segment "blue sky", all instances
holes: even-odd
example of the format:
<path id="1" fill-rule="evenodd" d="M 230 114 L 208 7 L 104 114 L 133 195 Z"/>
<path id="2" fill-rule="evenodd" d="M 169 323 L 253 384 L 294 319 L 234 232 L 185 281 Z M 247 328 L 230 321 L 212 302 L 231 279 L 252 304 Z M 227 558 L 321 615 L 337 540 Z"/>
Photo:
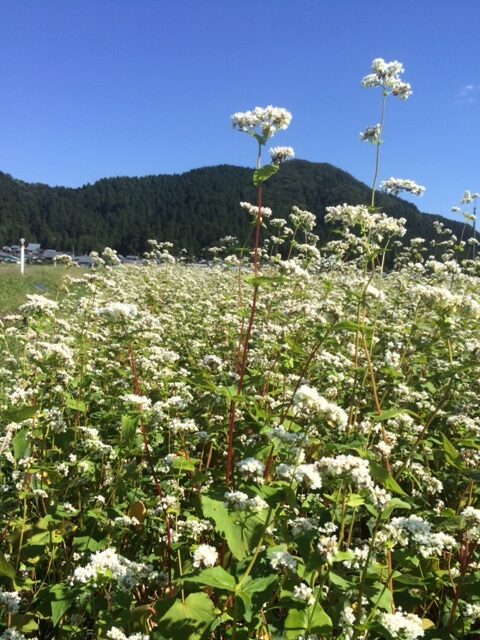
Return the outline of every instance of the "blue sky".
<path id="1" fill-rule="evenodd" d="M 291 127 L 274 138 L 274 143 L 294 146 L 298 158 L 334 164 L 369 184 L 373 173 L 374 147 L 359 142 L 358 132 L 379 120 L 380 89 L 362 89 L 360 82 L 375 57 L 401 61 L 405 67 L 403 79 L 412 85 L 414 95 L 406 101 L 388 98 L 379 177 L 409 178 L 427 187 L 425 195 L 415 203 L 424 211 L 447 215 L 466 189 L 480 190 L 480 0 L 0 0 L 0 169 L 24 181 L 76 187 L 103 177 L 182 172 L 194 168 L 219 164 L 253 165 L 255 152 L 253 140 L 230 127 L 231 113 L 269 104 L 288 108 L 293 114 Z"/>

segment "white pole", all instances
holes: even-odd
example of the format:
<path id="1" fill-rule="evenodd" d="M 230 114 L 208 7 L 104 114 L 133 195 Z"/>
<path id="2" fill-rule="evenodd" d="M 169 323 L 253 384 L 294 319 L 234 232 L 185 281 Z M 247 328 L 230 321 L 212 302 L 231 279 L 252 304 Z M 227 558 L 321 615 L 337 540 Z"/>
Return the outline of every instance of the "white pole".
<path id="1" fill-rule="evenodd" d="M 22 276 L 24 274 L 25 266 L 25 240 L 26 239 L 22 238 L 20 240 L 21 244 L 20 257 L 20 266 Z"/>

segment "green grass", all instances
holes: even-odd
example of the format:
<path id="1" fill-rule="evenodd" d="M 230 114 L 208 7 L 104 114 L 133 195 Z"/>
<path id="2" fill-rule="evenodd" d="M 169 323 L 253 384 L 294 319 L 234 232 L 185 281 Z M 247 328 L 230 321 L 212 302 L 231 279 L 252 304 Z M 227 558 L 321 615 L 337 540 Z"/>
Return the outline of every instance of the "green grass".
<path id="1" fill-rule="evenodd" d="M 25 302 L 27 294 L 41 294 L 55 299 L 60 294 L 62 282 L 68 270 L 63 266 L 40 265 L 34 266 L 26 265 L 24 276 L 21 275 L 19 265 L 0 264 L 0 316 L 13 311 Z"/>

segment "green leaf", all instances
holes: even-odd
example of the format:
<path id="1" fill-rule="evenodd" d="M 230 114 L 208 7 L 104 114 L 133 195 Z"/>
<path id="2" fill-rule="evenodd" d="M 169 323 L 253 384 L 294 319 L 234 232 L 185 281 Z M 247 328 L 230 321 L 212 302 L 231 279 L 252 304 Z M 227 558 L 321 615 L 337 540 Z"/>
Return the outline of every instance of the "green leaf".
<path id="1" fill-rule="evenodd" d="M 75 595 L 63 585 L 59 584 L 50 588 L 50 594 L 54 597 L 51 601 L 52 622 L 55 627 L 58 624 L 72 603 L 75 599 Z"/>
<path id="2" fill-rule="evenodd" d="M 460 460 L 460 456 L 458 452 L 453 445 L 443 433 L 442 435 L 443 445 L 443 449 L 445 454 L 446 462 L 453 466 L 458 466 Z"/>
<path id="3" fill-rule="evenodd" d="M 15 572 L 14 568 L 6 559 L 3 554 L 0 554 L 0 576 L 4 576 L 13 580 L 15 576 Z"/>
<path id="4" fill-rule="evenodd" d="M 352 585 L 352 582 L 347 580 L 341 576 L 331 571 L 330 571 L 328 576 L 331 583 L 336 586 L 343 590 L 347 590 L 351 589 Z"/>
<path id="5" fill-rule="evenodd" d="M 212 519 L 215 523 L 217 532 L 226 539 L 229 548 L 234 557 L 238 560 L 242 560 L 248 555 L 259 539 L 266 517 L 266 512 L 262 512 L 249 515 L 244 513 L 234 512 L 230 513 L 222 500 L 209 497 L 211 496 L 203 495 L 201 500 L 204 517 Z"/>
<path id="6" fill-rule="evenodd" d="M 393 510 L 397 508 L 400 509 L 411 509 L 411 505 L 408 503 L 398 498 L 392 498 L 385 506 L 382 512 L 382 520 L 387 520 L 390 516 Z"/>
<path id="7" fill-rule="evenodd" d="M 136 434 L 138 423 L 138 418 L 127 415 L 123 415 L 121 419 L 121 426 L 120 431 L 121 437 L 121 441 L 126 444 L 133 444 Z"/>
<path id="8" fill-rule="evenodd" d="M 272 176 L 278 172 L 280 166 L 271 164 L 263 167 L 254 171 L 253 176 L 253 183 L 256 187 L 261 184 L 267 180 Z"/>
<path id="9" fill-rule="evenodd" d="M 385 467 L 377 463 L 371 461 L 369 462 L 371 477 L 372 475 L 373 479 L 382 484 L 384 488 L 391 492 L 396 493 L 403 496 L 407 495 L 396 481 L 388 472 Z"/>
<path id="10" fill-rule="evenodd" d="M 362 505 L 366 502 L 365 501 L 363 497 L 357 494 L 348 494 L 346 505 L 352 507 L 357 507 Z"/>
<path id="11" fill-rule="evenodd" d="M 205 569 L 197 576 L 183 576 L 180 581 L 197 583 L 219 589 L 231 592 L 235 591 L 237 584 L 234 577 L 226 571 L 221 566 L 216 566 L 216 567 Z"/>
<path id="12" fill-rule="evenodd" d="M 284 632 L 286 640 L 296 640 L 299 636 L 304 635 L 306 631 L 316 634 L 328 634 L 332 628 L 332 620 L 323 609 L 320 604 L 317 603 L 306 608 L 291 608 L 284 623 Z"/>
<path id="13" fill-rule="evenodd" d="M 226 539 L 230 550 L 236 559 L 241 561 L 249 553 L 246 545 L 242 539 L 241 530 L 234 520 L 221 500 L 217 500 L 204 495 L 201 499 L 204 518 L 211 518 L 215 523 L 217 531 Z"/>
<path id="14" fill-rule="evenodd" d="M 272 575 L 267 577 L 251 579 L 245 582 L 241 587 L 241 591 L 250 595 L 254 593 L 262 593 L 268 589 L 272 583 L 273 583 L 278 579 L 278 575 Z"/>
<path id="15" fill-rule="evenodd" d="M 158 621 L 158 630 L 167 638 L 174 640 L 199 640 L 205 635 L 216 616 L 213 603 L 205 593 L 192 593 L 183 602 L 179 600 L 175 600 L 172 605 Z"/>
<path id="16" fill-rule="evenodd" d="M 24 428 L 17 432 L 12 441 L 15 461 L 19 461 L 20 459 L 28 457 L 30 449 L 30 443 L 28 439 L 27 440 L 28 429 Z"/>
<path id="17" fill-rule="evenodd" d="M 31 418 L 35 415 L 37 411 L 37 406 L 30 406 L 12 407 L 7 409 L 2 412 L 2 418 L 7 422 L 16 422 L 18 423 Z"/>
<path id="18" fill-rule="evenodd" d="M 85 402 L 81 400 L 77 400 L 70 396 L 66 396 L 66 405 L 68 408 L 82 413 L 86 412 L 87 406 Z"/>
<path id="19" fill-rule="evenodd" d="M 304 635 L 304 633 L 307 629 L 308 621 L 306 610 L 303 608 L 290 608 L 284 623 L 284 635 L 287 640 L 297 640 L 299 636 Z"/>
<path id="20" fill-rule="evenodd" d="M 194 471 L 196 464 L 200 461 L 197 459 L 187 459 L 180 456 L 173 460 L 172 464 L 172 468 L 179 471 Z"/>
<path id="21" fill-rule="evenodd" d="M 307 608 L 306 612 L 310 621 L 310 625 L 309 630 L 315 634 L 327 634 L 331 631 L 332 627 L 332 621 L 323 608 L 319 603 L 317 603 Z"/>

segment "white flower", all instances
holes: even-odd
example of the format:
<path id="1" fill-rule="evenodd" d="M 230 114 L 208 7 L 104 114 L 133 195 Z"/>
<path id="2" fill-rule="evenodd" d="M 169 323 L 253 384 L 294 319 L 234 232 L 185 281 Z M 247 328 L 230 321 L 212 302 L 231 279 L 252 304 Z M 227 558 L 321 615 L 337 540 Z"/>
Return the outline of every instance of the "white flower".
<path id="1" fill-rule="evenodd" d="M 138 409 L 143 410 L 149 409 L 151 405 L 151 401 L 148 397 L 140 395 L 134 394 L 127 394 L 121 397 L 127 404 L 135 405 Z"/>
<path id="2" fill-rule="evenodd" d="M 381 86 L 386 94 L 391 94 L 405 100 L 412 94 L 411 85 L 402 81 L 399 76 L 404 73 L 404 68 L 402 64 L 395 60 L 387 63 L 383 58 L 377 58 L 372 61 L 371 71 L 373 72 L 362 79 L 362 85 L 365 87 L 374 87 Z"/>
<path id="3" fill-rule="evenodd" d="M 273 569 L 287 569 L 295 571 L 297 566 L 297 562 L 293 556 L 287 552 L 281 551 L 276 551 L 272 553 L 270 560 L 270 564 Z"/>
<path id="4" fill-rule="evenodd" d="M 386 180 L 385 180 L 380 183 L 380 189 L 386 193 L 391 194 L 398 195 L 400 192 L 405 191 L 417 196 L 422 196 L 426 189 L 424 186 L 418 185 L 413 181 L 408 179 L 398 179 L 392 177 Z"/>
<path id="5" fill-rule="evenodd" d="M 97 308 L 95 312 L 99 315 L 109 316 L 116 319 L 122 319 L 133 318 L 138 315 L 138 309 L 136 305 L 132 304 L 117 302 L 112 302 L 104 306 Z"/>
<path id="6" fill-rule="evenodd" d="M 246 459 L 239 461 L 236 466 L 241 474 L 246 474 L 252 476 L 262 477 L 264 472 L 265 466 L 261 462 L 254 458 L 246 458 Z"/>
<path id="7" fill-rule="evenodd" d="M 17 613 L 20 605 L 21 599 L 18 593 L 14 591 L 14 592 L 3 591 L 3 590 L 0 586 L 0 605 L 5 606 L 6 610 L 11 613 Z"/>
<path id="8" fill-rule="evenodd" d="M 103 551 L 98 551 L 91 556 L 89 564 L 84 567 L 77 567 L 74 572 L 72 580 L 73 582 L 86 584 L 92 582 L 95 584 L 98 580 L 116 581 L 122 590 L 129 591 L 133 589 L 141 580 L 147 577 L 151 572 L 151 567 L 143 564 L 132 561 L 120 555 L 112 548 L 108 548 Z"/>
<path id="9" fill-rule="evenodd" d="M 413 640 L 424 635 L 424 632 L 421 619 L 417 615 L 410 613 L 405 613 L 404 614 L 400 607 L 395 614 L 383 613 L 380 616 L 380 622 L 385 629 L 390 633 L 393 638 L 398 638 L 402 640 Z"/>
<path id="10" fill-rule="evenodd" d="M 270 149 L 269 152 L 273 164 L 279 164 L 295 156 L 294 149 L 289 146 L 278 146 Z"/>
<path id="11" fill-rule="evenodd" d="M 271 105 L 264 108 L 256 107 L 252 110 L 234 113 L 231 117 L 231 121 L 234 128 L 250 134 L 254 134 L 258 131 L 265 140 L 273 136 L 277 130 L 284 130 L 288 128 L 292 118 L 292 114 L 284 108 L 273 107 Z"/>
<path id="12" fill-rule="evenodd" d="M 363 132 L 360 132 L 360 140 L 363 142 L 369 142 L 373 144 L 380 144 L 381 127 L 380 123 L 372 126 L 367 127 Z"/>
<path id="13" fill-rule="evenodd" d="M 216 549 L 212 546 L 207 544 L 201 544 L 196 549 L 193 554 L 193 566 L 197 568 L 202 567 L 211 567 L 215 565 L 218 559 L 218 553 Z"/>
<path id="14" fill-rule="evenodd" d="M 248 212 L 253 218 L 257 218 L 259 214 L 259 207 L 244 201 L 240 202 L 240 206 Z M 268 207 L 262 206 L 260 210 L 261 212 L 262 218 L 269 218 L 272 214 L 272 210 Z"/>
<path id="15" fill-rule="evenodd" d="M 313 596 L 313 591 L 311 587 L 304 583 L 300 583 L 302 584 L 294 586 L 293 593 L 293 598 L 305 602 L 310 605 L 314 604 L 315 600 Z"/>
<path id="16" fill-rule="evenodd" d="M 112 627 L 107 633 L 106 636 L 111 640 L 149 640 L 149 635 L 143 634 L 139 632 L 133 634 L 128 636 L 120 629 L 116 627 Z"/>

